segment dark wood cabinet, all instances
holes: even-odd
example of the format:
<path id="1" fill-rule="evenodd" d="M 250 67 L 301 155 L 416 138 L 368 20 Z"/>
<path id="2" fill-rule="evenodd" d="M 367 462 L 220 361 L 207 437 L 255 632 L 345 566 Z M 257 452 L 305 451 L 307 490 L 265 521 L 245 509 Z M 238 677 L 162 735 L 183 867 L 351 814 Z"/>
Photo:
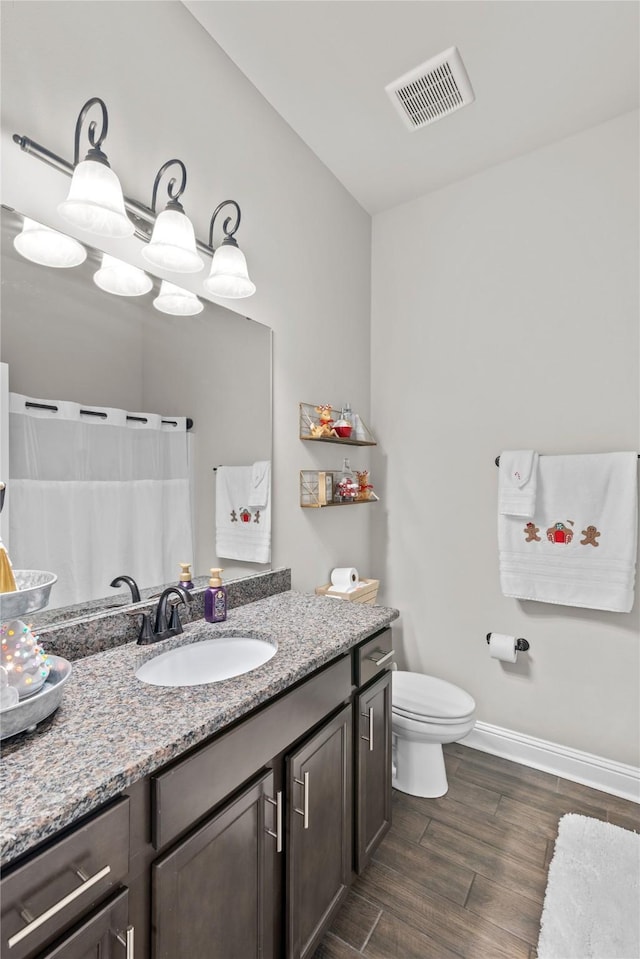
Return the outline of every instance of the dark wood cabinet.
<path id="1" fill-rule="evenodd" d="M 334 913 L 346 894 L 351 881 L 353 800 L 352 795 L 352 708 L 350 703 L 287 759 L 287 795 L 289 799 L 287 811 L 287 959 L 304 959 L 311 954 Z"/>
<path id="2" fill-rule="evenodd" d="M 127 789 L 127 793 L 9 866 L 2 877 L 2 959 L 129 959 L 134 955 L 143 959 L 309 959 L 347 892 L 356 870 L 360 872 L 391 823 L 391 631 L 384 628 L 234 724 Z"/>
<path id="3" fill-rule="evenodd" d="M 152 938 L 154 959 L 210 959 L 218 956 L 225 959 L 275 959 L 276 917 L 273 906 L 274 877 L 276 870 L 277 838 L 270 826 L 273 816 L 269 802 L 274 796 L 274 775 L 268 771 L 190 836 L 152 866 Z"/>
<path id="4" fill-rule="evenodd" d="M 98 909 L 84 922 L 64 937 L 62 941 L 42 954 L 40 959 L 134 959 L 134 941 L 132 928 L 127 928 L 128 914 L 128 891 L 124 889 Z"/>
<path id="5" fill-rule="evenodd" d="M 1 959 L 28 959 L 56 940 L 61 940 L 85 918 L 91 927 L 86 934 L 79 935 L 78 941 L 89 942 L 100 927 L 100 919 L 93 924 L 93 909 L 121 886 L 128 874 L 130 839 L 130 817 L 129 800 L 125 797 L 116 800 L 60 838 L 47 844 L 43 850 L 3 874 L 1 885 L 2 900 Z M 84 955 L 72 942 L 69 947 L 69 959 Z M 128 920 L 124 914 L 118 929 L 121 933 L 127 928 Z M 53 955 L 68 956 L 62 947 Z M 116 955 L 126 956 L 121 949 Z"/>
<path id="6" fill-rule="evenodd" d="M 391 825 L 391 772 L 392 754 L 391 731 L 391 673 L 387 671 L 355 698 L 355 762 L 356 784 L 355 790 L 356 818 L 355 868 L 360 874 L 369 861 L 373 852 Z"/>

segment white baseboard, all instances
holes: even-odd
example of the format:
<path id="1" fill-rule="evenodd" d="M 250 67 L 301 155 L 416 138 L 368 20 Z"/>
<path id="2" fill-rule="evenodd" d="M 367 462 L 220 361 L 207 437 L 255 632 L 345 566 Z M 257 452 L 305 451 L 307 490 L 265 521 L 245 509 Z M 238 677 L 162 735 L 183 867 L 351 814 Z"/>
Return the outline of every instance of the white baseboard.
<path id="1" fill-rule="evenodd" d="M 640 804 L 640 768 L 609 760 L 602 757 L 526 735 L 515 731 L 478 721 L 471 733 L 461 741 L 463 745 L 496 755 L 623 798 Z"/>

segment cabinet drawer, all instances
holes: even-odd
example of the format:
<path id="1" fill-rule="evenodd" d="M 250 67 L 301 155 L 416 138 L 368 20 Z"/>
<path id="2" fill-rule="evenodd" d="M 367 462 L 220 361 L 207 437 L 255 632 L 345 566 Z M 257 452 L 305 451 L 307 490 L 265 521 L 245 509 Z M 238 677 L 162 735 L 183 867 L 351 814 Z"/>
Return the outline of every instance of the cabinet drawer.
<path id="1" fill-rule="evenodd" d="M 127 947 L 128 911 L 128 889 L 122 889 L 90 914 L 91 915 L 75 928 L 52 948 L 39 956 L 38 959 L 87 959 L 92 956 L 100 959 L 131 958 L 133 954 L 133 940 Z"/>
<path id="2" fill-rule="evenodd" d="M 191 827 L 221 801 L 350 697 L 352 689 L 350 656 L 345 656 L 241 723 L 165 771 L 151 777 L 152 813 L 152 841 L 155 848 L 160 849 Z"/>
<path id="3" fill-rule="evenodd" d="M 1 959 L 25 959 L 71 925 L 127 876 L 129 856 L 129 799 L 121 798 L 40 853 L 36 854 L 4 875 L 0 884 L 2 903 Z"/>
<path id="4" fill-rule="evenodd" d="M 372 679 L 379 675 L 386 669 L 390 669 L 393 662 L 392 631 L 388 627 L 379 633 L 373 638 L 353 650 L 354 660 L 354 677 L 355 685 L 359 687 L 367 683 Z"/>

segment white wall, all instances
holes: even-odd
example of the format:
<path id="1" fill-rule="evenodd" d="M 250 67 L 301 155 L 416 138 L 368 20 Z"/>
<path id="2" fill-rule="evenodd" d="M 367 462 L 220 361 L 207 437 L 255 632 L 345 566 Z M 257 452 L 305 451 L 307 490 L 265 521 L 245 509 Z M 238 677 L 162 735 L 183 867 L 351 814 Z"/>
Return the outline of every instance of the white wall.
<path id="1" fill-rule="evenodd" d="M 472 692 L 482 721 L 627 763 L 638 764 L 639 706 L 638 601 L 631 614 L 614 614 L 503 598 L 499 588 L 496 537 L 496 456 L 504 448 L 532 448 L 548 453 L 638 449 L 638 117 L 634 112 L 373 218 L 372 356 L 373 418 L 381 442 L 378 471 L 387 508 L 374 533 L 373 554 L 381 558 L 386 599 L 403 610 L 401 645 L 405 663 L 457 683 Z M 527 637 L 532 649 L 512 668 L 490 659 L 484 634 L 493 630 Z"/>
<path id="2" fill-rule="evenodd" d="M 325 582 L 334 565 L 356 565 L 367 575 L 371 509 L 300 510 L 297 479 L 301 468 L 337 468 L 341 462 L 340 451 L 328 444 L 312 446 L 298 440 L 298 402 L 350 402 L 368 421 L 369 401 L 370 218 L 251 85 L 181 4 L 172 2 L 44 2 L 2 3 L 2 201 L 52 226 L 63 226 L 54 209 L 68 191 L 69 179 L 21 152 L 11 141 L 12 133 L 24 134 L 71 161 L 74 126 L 82 104 L 93 95 L 104 99 L 110 112 L 109 133 L 103 147 L 127 194 L 150 204 L 154 176 L 164 161 L 177 156 L 186 164 L 189 184 L 182 200 L 200 238 L 207 239 L 210 216 L 218 202 L 232 196 L 242 205 L 243 219 L 237 238 L 245 251 L 258 291 L 252 299 L 226 304 L 274 328 L 274 399 L 273 566 L 292 566 L 294 587 L 308 589 Z M 143 266 L 137 240 L 102 244 L 107 251 Z M 196 280 L 180 281 L 196 292 Z"/>

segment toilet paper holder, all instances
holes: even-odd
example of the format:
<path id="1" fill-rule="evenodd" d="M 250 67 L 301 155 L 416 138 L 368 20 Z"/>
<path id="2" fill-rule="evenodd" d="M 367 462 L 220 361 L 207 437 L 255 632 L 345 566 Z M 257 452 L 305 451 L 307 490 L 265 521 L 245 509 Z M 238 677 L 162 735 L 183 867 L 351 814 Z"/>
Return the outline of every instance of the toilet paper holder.
<path id="1" fill-rule="evenodd" d="M 529 642 L 524 638 L 517 638 L 515 642 L 515 649 L 519 652 L 524 652 L 529 650 L 530 646 Z M 492 633 L 490 632 L 486 634 L 486 641 L 489 645 Z"/>

